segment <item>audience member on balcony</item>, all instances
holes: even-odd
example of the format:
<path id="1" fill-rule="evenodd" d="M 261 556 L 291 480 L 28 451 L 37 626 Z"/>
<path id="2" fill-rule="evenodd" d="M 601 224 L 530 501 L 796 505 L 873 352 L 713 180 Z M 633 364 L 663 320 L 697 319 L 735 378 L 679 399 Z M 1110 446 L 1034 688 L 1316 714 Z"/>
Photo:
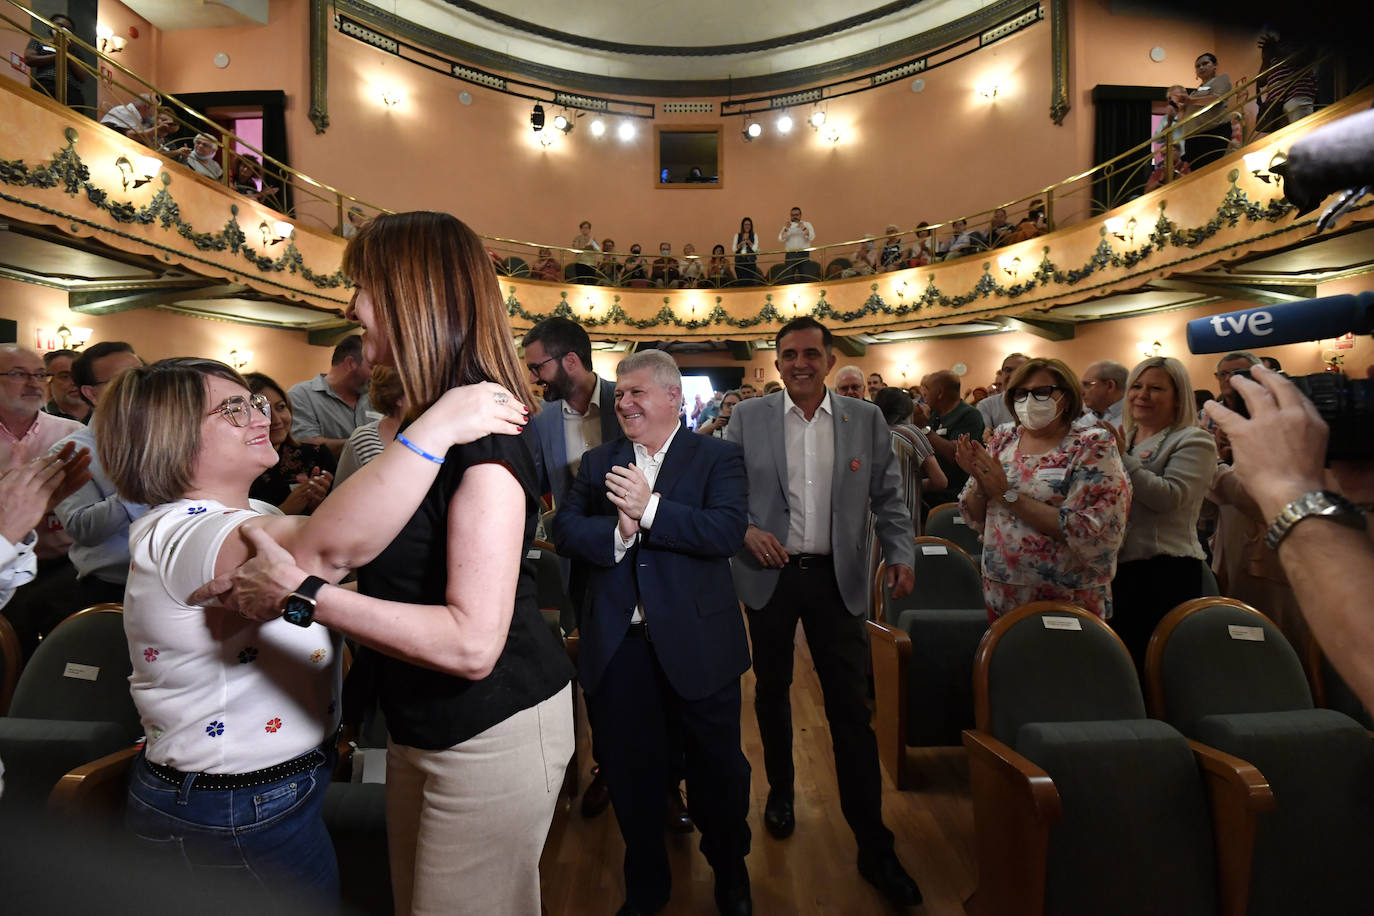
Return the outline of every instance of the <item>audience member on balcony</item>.
<path id="1" fill-rule="evenodd" d="M 595 284 L 597 279 L 596 265 L 598 253 L 602 250 L 592 235 L 592 224 L 585 220 L 579 224 L 579 234 L 574 238 L 570 247 L 581 250 L 573 263 L 573 282 L 584 284 Z"/>
<path id="2" fill-rule="evenodd" d="M 60 349 L 46 353 L 43 358 L 44 366 L 49 376 L 48 389 L 49 399 L 44 409 L 46 413 L 84 423 L 88 423 L 92 404 L 83 397 L 79 386 L 74 379 L 72 365 L 79 355 L 76 350 Z"/>
<path id="3" fill-rule="evenodd" d="M 724 393 L 720 402 L 718 412 L 708 420 L 699 424 L 696 432 L 720 438 L 725 438 L 726 428 L 735 405 L 741 401 L 740 391 L 736 390 L 731 390 Z"/>
<path id="4" fill-rule="evenodd" d="M 808 260 L 809 254 L 804 249 L 812 246 L 815 238 L 814 225 L 802 218 L 802 209 L 794 206 L 789 213 L 789 221 L 779 230 L 778 239 L 785 251 L 785 264 L 792 265 Z"/>
<path id="5" fill-rule="evenodd" d="M 641 256 L 641 246 L 636 243 L 631 245 L 630 256 L 626 259 L 621 277 L 623 283 L 638 280 L 649 280 L 649 260 Z"/>
<path id="6" fill-rule="evenodd" d="M 709 284 L 716 287 L 726 286 L 735 282 L 736 276 L 731 267 L 731 262 L 725 252 L 725 246 L 721 244 L 715 244 L 712 250 L 712 254 L 707 267 L 707 276 Z"/>
<path id="7" fill-rule="evenodd" d="M 694 288 L 703 284 L 706 277 L 706 265 L 696 253 L 695 245 L 689 242 L 684 245 L 683 257 L 678 264 L 681 285 L 686 288 Z"/>
<path id="8" fill-rule="evenodd" d="M 941 244 L 940 251 L 944 258 L 948 260 L 956 259 L 986 248 L 986 240 L 980 233 L 968 229 L 967 220 L 963 219 L 955 219 L 951 225 L 952 235 Z"/>
<path id="9" fill-rule="evenodd" d="M 1011 244 L 1037 237 L 1048 230 L 1045 205 L 1043 199 L 1035 199 L 1030 204 L 1027 215 L 1011 232 L 1004 236 L 1004 244 Z"/>
<path id="10" fill-rule="evenodd" d="M 394 439 L 404 418 L 407 404 L 400 378 L 393 368 L 378 365 L 374 370 L 369 395 L 376 410 L 383 414 L 382 418 L 357 427 L 342 450 L 334 478 L 335 487 L 341 486 L 346 479 L 381 453 Z"/>
<path id="11" fill-rule="evenodd" d="M 266 183 L 260 162 L 256 157 L 246 153 L 239 153 L 234 159 L 231 174 L 231 184 L 236 193 L 261 202 L 266 202 L 276 197 L 276 189 Z M 353 221 L 356 217 L 359 223 L 366 221 L 362 209 L 353 205 L 346 211 L 345 238 L 357 233 Z"/>
<path id="12" fill-rule="evenodd" d="M 671 242 L 660 242 L 660 256 L 653 261 L 650 279 L 658 288 L 678 288 L 680 284 L 680 273 L 678 260 L 672 256 Z"/>
<path id="13" fill-rule="evenodd" d="M 1214 54 L 1207 52 L 1196 58 L 1195 72 L 1200 84 L 1198 88 L 1191 91 L 1182 112 L 1188 119 L 1183 126 L 1188 160 L 1195 170 L 1218 160 L 1230 150 L 1232 141 L 1232 129 L 1229 114 L 1229 101 L 1219 101 L 1233 89 L 1227 74 L 1218 72 L 1218 60 Z"/>
<path id="14" fill-rule="evenodd" d="M 956 459 L 956 444 L 960 436 L 966 435 L 971 439 L 982 441 L 985 421 L 979 411 L 962 400 L 959 377 L 949 370 L 938 370 L 922 379 L 920 387 L 924 408 L 916 419 L 929 422 L 930 429 L 929 440 L 948 481 L 948 486 L 926 492 L 923 497 L 928 507 L 955 501 L 969 476 L 959 465 Z"/>
<path id="15" fill-rule="evenodd" d="M 834 389 L 837 394 L 859 400 L 866 400 L 865 393 L 865 380 L 862 370 L 856 365 L 847 365 L 837 370 L 834 377 Z"/>
<path id="16" fill-rule="evenodd" d="M 212 136 L 202 133 L 197 133 L 189 146 L 182 146 L 167 150 L 168 155 L 188 166 L 191 170 L 212 180 L 218 181 L 223 175 L 223 168 L 218 160 L 219 144 Z"/>
<path id="17" fill-rule="evenodd" d="M 616 285 L 620 282 L 623 271 L 623 266 L 615 251 L 615 241 L 609 237 L 602 241 L 602 252 L 603 256 L 596 266 L 599 282 L 606 285 Z"/>
<path id="18" fill-rule="evenodd" d="M 275 506 L 285 515 L 310 515 L 329 492 L 333 484 L 336 459 L 329 449 L 321 445 L 297 443 L 291 436 L 292 412 L 290 399 L 279 385 L 265 374 L 255 372 L 244 375 L 251 393 L 264 395 L 270 410 L 269 440 L 280 458 L 275 465 L 265 470 L 254 480 L 249 493 L 250 497 Z"/>
<path id="19" fill-rule="evenodd" d="M 71 19 L 62 14 L 54 14 L 47 18 L 58 28 L 52 30 L 52 40 L 45 42 L 35 38 L 30 39 L 25 49 L 25 62 L 28 66 L 31 86 L 56 99 L 56 70 L 57 50 L 55 46 L 58 29 L 70 35 L 76 29 Z M 74 109 L 85 107 L 84 86 L 87 78 L 86 72 L 69 53 L 67 65 L 68 74 L 66 92 L 66 104 Z"/>
<path id="20" fill-rule="evenodd" d="M 840 276 L 845 278 L 859 276 L 866 276 L 877 272 L 879 264 L 879 253 L 873 240 L 869 238 L 861 241 L 853 254 L 850 267 L 843 269 Z"/>
<path id="21" fill-rule="evenodd" d="M 1278 35 L 1268 33 L 1259 40 L 1262 55 L 1261 72 L 1254 82 L 1261 93 L 1256 125 L 1256 133 L 1267 133 L 1294 122 L 1314 111 L 1317 89 L 1311 56 L 1305 49 L 1291 46 L 1281 41 Z"/>
<path id="22" fill-rule="evenodd" d="M 901 269 L 907 266 L 902 256 L 903 252 L 900 232 L 896 224 L 888 224 L 885 230 L 887 236 L 880 256 L 881 270 L 888 271 Z"/>
<path id="23" fill-rule="evenodd" d="M 1019 367 L 1030 359 L 1025 353 L 1016 352 L 1006 356 L 996 374 L 991 389 L 997 396 L 985 397 L 977 402 L 976 408 L 984 420 L 985 428 L 988 432 L 992 432 L 1004 424 L 1012 423 L 1016 420 L 1011 407 L 1002 395 L 1007 389 L 1008 382 Z"/>
<path id="24" fill-rule="evenodd" d="M 1151 192 L 1166 183 L 1165 177 L 1167 170 L 1168 157 L 1162 150 L 1155 154 L 1155 167 L 1148 178 L 1144 190 L 1145 194 Z M 1173 174 L 1169 181 L 1175 180 L 1191 173 L 1192 169 L 1190 165 L 1184 157 L 1184 149 L 1183 144 L 1175 144 L 1172 158 L 1173 162 Z"/>
<path id="25" fill-rule="evenodd" d="M 1141 667 L 1150 636 L 1161 618 L 1180 603 L 1204 594 L 1204 553 L 1197 534 L 1199 514 L 1218 461 L 1214 437 L 1196 425 L 1191 381 L 1183 364 L 1173 358 L 1151 357 L 1136 365 L 1128 378 L 1124 430 L 1112 428 L 1132 487 L 1131 511 L 1113 585 L 1114 627 Z"/>
<path id="26" fill-rule="evenodd" d="M 345 222 L 342 228 L 342 237 L 349 239 L 355 236 L 359 230 L 368 220 L 362 208 L 356 205 L 349 207 L 345 213 Z"/>
<path id="27" fill-rule="evenodd" d="M 325 445 L 335 455 L 340 453 L 345 442 L 354 429 L 373 418 L 367 391 L 373 367 L 364 354 L 360 335 L 348 335 L 334 348 L 328 373 L 321 373 L 314 378 L 293 385 L 288 392 L 293 410 L 292 436 L 300 443 Z"/>
<path id="28" fill-rule="evenodd" d="M 994 212 L 991 218 L 986 239 L 987 248 L 993 248 L 1002 244 L 1006 236 L 1015 230 L 1015 225 L 1008 220 L 1006 209 L 999 207 Z"/>
<path id="29" fill-rule="evenodd" d="M 550 249 L 545 247 L 538 250 L 538 258 L 532 266 L 532 273 L 535 278 L 551 282 L 561 282 L 563 278 L 563 271 L 557 260 L 552 255 Z"/>
<path id="30" fill-rule="evenodd" d="M 1016 420 L 994 432 L 986 448 L 972 436 L 958 438 L 957 463 L 970 476 L 959 497 L 960 513 L 983 538 L 982 566 L 988 618 L 995 619 L 1029 602 L 1048 600 L 1067 601 L 1108 619 L 1112 616 L 1111 587 L 1131 501 L 1131 488 L 1111 431 L 1075 424 L 1082 411 L 1082 391 L 1071 370 L 1058 359 L 1036 358 L 1025 361 L 1011 374 L 1003 401 Z"/>
<path id="31" fill-rule="evenodd" d="M 914 243 L 909 253 L 906 266 L 911 267 L 919 267 L 928 265 L 937 259 L 931 237 L 931 231 L 927 228 L 929 224 L 925 221 L 921 221 L 917 226 Z"/>
<path id="32" fill-rule="evenodd" d="M 732 243 L 735 271 L 739 281 L 758 282 L 762 277 L 756 263 L 759 249 L 758 238 L 751 218 L 746 217 L 741 220 L 739 231 L 735 235 Z"/>
<path id="33" fill-rule="evenodd" d="M 135 97 L 131 102 L 111 108 L 100 120 L 101 124 L 112 128 L 150 147 L 159 148 L 163 138 L 175 132 L 178 127 L 169 112 L 157 111 L 161 99 L 154 93 L 149 92 Z"/>

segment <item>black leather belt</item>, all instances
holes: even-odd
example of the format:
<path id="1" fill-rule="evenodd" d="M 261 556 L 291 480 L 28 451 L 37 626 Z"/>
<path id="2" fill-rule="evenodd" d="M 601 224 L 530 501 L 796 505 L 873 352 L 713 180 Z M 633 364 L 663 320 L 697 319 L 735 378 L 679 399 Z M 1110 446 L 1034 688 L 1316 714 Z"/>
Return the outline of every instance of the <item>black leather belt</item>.
<path id="1" fill-rule="evenodd" d="M 793 554 L 789 556 L 788 565 L 804 570 L 822 566 L 828 566 L 832 564 L 833 560 L 831 555 L 817 554 Z"/>
<path id="2" fill-rule="evenodd" d="M 144 762 L 149 771 L 168 783 L 180 788 L 188 778 L 194 777 L 191 790 L 220 790 L 244 789 L 267 784 L 313 769 L 329 759 L 321 748 L 316 748 L 298 757 L 273 766 L 241 774 L 188 773 L 153 762 L 144 757 Z"/>
<path id="3" fill-rule="evenodd" d="M 626 634 L 626 638 L 635 638 L 649 640 L 649 633 L 647 623 L 643 621 L 633 622 L 629 625 Z"/>

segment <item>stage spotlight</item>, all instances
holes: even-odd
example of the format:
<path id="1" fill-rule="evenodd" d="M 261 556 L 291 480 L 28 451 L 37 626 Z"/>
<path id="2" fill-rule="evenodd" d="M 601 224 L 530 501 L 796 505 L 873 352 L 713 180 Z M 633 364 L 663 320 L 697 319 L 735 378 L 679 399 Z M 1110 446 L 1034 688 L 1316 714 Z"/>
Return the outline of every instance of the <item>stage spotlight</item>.
<path id="1" fill-rule="evenodd" d="M 793 119 L 787 114 L 783 114 L 777 118 L 775 125 L 778 132 L 782 134 L 788 134 L 793 126 Z"/>
<path id="2" fill-rule="evenodd" d="M 813 129 L 818 129 L 824 125 L 826 120 L 826 114 L 824 110 L 818 109 L 812 112 L 809 118 L 809 123 Z"/>
<path id="3" fill-rule="evenodd" d="M 623 142 L 627 142 L 634 139 L 637 130 L 631 121 L 625 120 L 620 123 L 617 129 L 617 136 Z"/>
<path id="4" fill-rule="evenodd" d="M 749 142 L 762 135 L 762 127 L 757 121 L 751 120 L 746 125 L 742 132 L 745 142 Z"/>
<path id="5" fill-rule="evenodd" d="M 573 130 L 575 125 L 573 121 L 563 114 L 558 114 L 553 120 L 553 127 L 557 130 L 567 134 Z"/>
<path id="6" fill-rule="evenodd" d="M 605 124 L 601 119 L 597 118 L 592 121 L 589 125 L 589 129 L 593 136 L 600 137 L 604 135 L 606 128 Z"/>
<path id="7" fill-rule="evenodd" d="M 536 104 L 533 109 L 530 118 L 530 123 L 533 130 L 537 132 L 542 131 L 545 125 L 545 113 L 542 105 Z"/>

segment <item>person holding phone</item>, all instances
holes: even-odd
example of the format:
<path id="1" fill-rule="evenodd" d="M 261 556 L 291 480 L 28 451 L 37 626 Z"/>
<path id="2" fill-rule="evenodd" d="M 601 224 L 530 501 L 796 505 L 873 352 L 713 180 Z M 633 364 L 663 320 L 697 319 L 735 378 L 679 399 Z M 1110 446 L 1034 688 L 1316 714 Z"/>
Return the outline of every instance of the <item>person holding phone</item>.
<path id="1" fill-rule="evenodd" d="M 801 207 L 793 207 L 790 212 L 789 221 L 779 230 L 778 239 L 783 246 L 785 253 L 786 273 L 790 274 L 796 270 L 796 265 L 808 259 L 807 248 L 811 247 L 815 238 L 815 231 L 812 223 L 803 219 Z"/>
<path id="2" fill-rule="evenodd" d="M 717 414 L 699 426 L 697 430 L 699 434 L 709 435 L 718 438 L 724 438 L 727 426 L 735 405 L 742 401 L 740 390 L 728 390 L 722 397 Z"/>

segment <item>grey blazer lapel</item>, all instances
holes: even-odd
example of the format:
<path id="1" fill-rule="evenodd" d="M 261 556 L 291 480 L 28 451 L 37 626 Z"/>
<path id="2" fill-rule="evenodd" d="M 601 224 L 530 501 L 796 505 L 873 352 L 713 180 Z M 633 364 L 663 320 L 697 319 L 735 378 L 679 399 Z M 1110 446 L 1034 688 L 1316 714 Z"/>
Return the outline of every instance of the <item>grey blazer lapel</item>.
<path id="1" fill-rule="evenodd" d="M 764 411 L 765 421 L 765 431 L 768 447 L 772 448 L 775 460 L 783 506 L 787 508 L 789 490 L 785 425 L 784 421 L 786 400 L 779 396 L 777 409 Z"/>
<path id="2" fill-rule="evenodd" d="M 843 496 L 843 487 L 847 474 L 851 473 L 849 465 L 856 451 L 853 444 L 855 440 L 854 422 L 850 413 L 844 409 L 840 403 L 840 398 L 832 395 L 830 401 L 832 407 L 836 412 L 833 418 L 834 440 L 831 493 L 832 501 L 831 510 L 833 518 L 853 508 Z"/>

